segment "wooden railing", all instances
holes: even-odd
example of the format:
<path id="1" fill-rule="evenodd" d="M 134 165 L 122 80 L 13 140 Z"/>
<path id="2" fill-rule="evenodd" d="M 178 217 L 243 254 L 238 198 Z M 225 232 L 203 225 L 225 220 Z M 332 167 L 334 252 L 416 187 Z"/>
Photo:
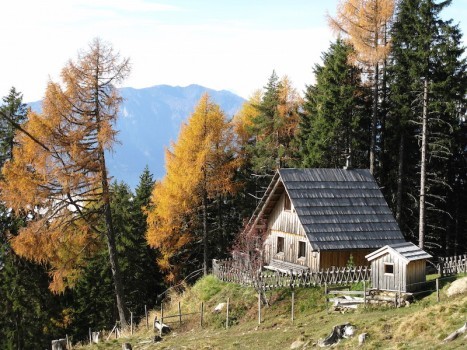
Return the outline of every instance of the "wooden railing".
<path id="1" fill-rule="evenodd" d="M 254 270 L 246 268 L 246 266 L 238 266 L 234 260 L 213 260 L 213 274 L 222 281 L 235 283 L 247 286 L 255 287 L 256 289 L 267 290 L 286 287 L 309 287 L 325 285 L 340 285 L 360 282 L 365 281 L 369 281 L 371 277 L 371 271 L 369 267 L 347 267 L 328 269 L 315 272 L 304 272 L 296 273 L 293 271 L 287 272 Z"/>
<path id="2" fill-rule="evenodd" d="M 467 254 L 462 255 L 454 256 L 449 257 L 439 258 L 439 270 L 442 276 L 452 275 L 460 273 L 467 273 Z"/>

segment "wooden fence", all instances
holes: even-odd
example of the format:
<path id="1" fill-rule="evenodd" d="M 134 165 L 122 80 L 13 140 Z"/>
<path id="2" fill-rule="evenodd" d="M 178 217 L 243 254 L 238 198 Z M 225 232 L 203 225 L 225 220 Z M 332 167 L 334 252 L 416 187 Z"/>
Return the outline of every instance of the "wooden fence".
<path id="1" fill-rule="evenodd" d="M 309 287 L 325 285 L 340 285 L 360 282 L 365 281 L 369 281 L 371 277 L 371 271 L 369 267 L 347 267 L 328 269 L 315 272 L 294 272 L 292 269 L 290 272 L 268 271 L 250 270 L 236 264 L 235 260 L 213 260 L 213 274 L 222 281 L 235 283 L 247 286 L 252 286 L 259 290 L 268 290 L 285 287 Z"/>
<path id="2" fill-rule="evenodd" d="M 439 271 L 442 276 L 454 275 L 460 273 L 467 273 L 467 254 L 462 255 L 454 256 L 449 257 L 439 258 Z"/>

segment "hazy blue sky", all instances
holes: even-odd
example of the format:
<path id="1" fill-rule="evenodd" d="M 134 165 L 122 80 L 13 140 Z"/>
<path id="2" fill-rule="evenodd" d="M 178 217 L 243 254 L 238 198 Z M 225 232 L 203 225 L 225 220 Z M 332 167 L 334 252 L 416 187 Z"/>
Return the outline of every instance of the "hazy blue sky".
<path id="1" fill-rule="evenodd" d="M 143 87 L 157 84 L 184 85 L 195 83 L 216 89 L 227 89 L 246 97 L 265 84 L 273 69 L 280 75 L 288 75 L 300 92 L 312 81 L 312 66 L 319 61 L 321 52 L 326 50 L 333 36 L 327 25 L 325 18 L 326 11 L 334 13 L 337 0 L 289 0 L 285 1 L 267 0 L 262 1 L 248 0 L 175 0 L 171 1 L 131 0 L 50 0 L 36 1 L 14 0 L 2 3 L 0 23 L 0 96 L 5 96 L 12 85 L 24 93 L 25 100 L 30 101 L 42 98 L 48 78 L 56 79 L 67 60 L 75 57 L 78 49 L 85 48 L 90 40 L 97 36 L 111 43 L 123 55 L 131 58 L 133 68 L 130 78 L 125 82 L 124 86 Z M 456 24 L 467 17 L 467 0 L 454 0 L 452 7 L 444 12 L 444 18 L 454 18 Z M 464 33 L 467 25 L 461 22 Z"/>

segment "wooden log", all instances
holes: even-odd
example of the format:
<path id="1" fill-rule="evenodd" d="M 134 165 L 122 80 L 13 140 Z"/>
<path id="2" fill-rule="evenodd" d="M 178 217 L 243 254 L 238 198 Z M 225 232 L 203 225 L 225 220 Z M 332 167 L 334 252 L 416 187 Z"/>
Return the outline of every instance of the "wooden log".
<path id="1" fill-rule="evenodd" d="M 446 337 L 443 341 L 445 343 L 450 342 L 454 340 L 460 335 L 466 332 L 467 330 L 467 321 L 464 325 L 457 330 L 452 333 Z"/>
<path id="2" fill-rule="evenodd" d="M 336 290 L 331 290 L 333 291 L 328 291 L 327 294 L 332 294 L 337 295 L 341 294 L 346 295 L 363 295 L 364 293 L 364 291 L 358 291 L 340 290 L 342 291 Z"/>
<path id="3" fill-rule="evenodd" d="M 115 330 L 117 326 L 117 324 L 115 324 L 115 325 L 109 334 L 107 338 L 107 342 L 108 341 L 110 337 Z"/>

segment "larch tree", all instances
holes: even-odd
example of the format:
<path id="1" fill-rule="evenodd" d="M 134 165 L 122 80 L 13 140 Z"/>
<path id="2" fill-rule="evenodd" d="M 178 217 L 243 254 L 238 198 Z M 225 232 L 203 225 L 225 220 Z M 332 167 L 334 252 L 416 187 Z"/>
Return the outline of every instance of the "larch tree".
<path id="1" fill-rule="evenodd" d="M 186 123 L 182 126 L 178 139 L 166 153 L 166 176 L 155 187 L 152 194 L 148 220 L 147 238 L 150 245 L 159 249 L 161 256 L 158 260 L 160 267 L 168 272 L 167 277 L 170 282 L 176 280 L 184 269 L 194 269 L 201 265 L 204 273 L 207 274 L 209 259 L 216 241 L 219 237 L 219 221 L 222 215 L 217 215 L 222 199 L 235 193 L 237 185 L 234 180 L 235 171 L 238 167 L 238 160 L 234 158 L 234 146 L 232 129 L 220 107 L 211 101 L 209 96 L 205 94 Z"/>
<path id="2" fill-rule="evenodd" d="M 126 310 L 120 270 L 118 263 L 111 209 L 105 151 L 111 148 L 117 132 L 113 129 L 121 99 L 115 86 L 128 75 L 130 68 L 128 58 L 121 58 L 110 45 L 97 38 L 90 43 L 88 50 L 80 52 L 76 61 L 70 60 L 61 72 L 62 84 L 50 81 L 45 94 L 42 113 L 29 112 L 27 124 L 19 128 L 16 139 L 18 144 L 13 151 L 13 158 L 3 167 L 2 196 L 6 203 L 16 211 L 29 212 L 30 221 L 12 241 L 12 246 L 18 254 L 38 262 L 50 264 L 53 280 L 50 287 L 55 291 L 63 291 L 66 286 L 72 286 L 79 277 L 87 256 L 97 250 L 98 238 L 102 236 L 106 238 L 114 284 L 118 312 L 122 327 L 126 327 Z"/>
<path id="3" fill-rule="evenodd" d="M 380 67 L 385 61 L 390 51 L 390 41 L 388 37 L 389 28 L 394 12 L 395 4 L 395 0 L 340 0 L 335 17 L 328 17 L 331 28 L 337 32 L 344 34 L 348 41 L 355 49 L 355 59 L 366 68 L 368 72 L 372 71 L 373 89 L 373 105 L 369 159 L 370 165 L 370 172 L 374 175 L 376 168 L 377 138 L 377 134 L 379 119 L 378 115 L 380 94 L 379 95 L 380 77 Z"/>
<path id="4" fill-rule="evenodd" d="M 52 323 L 52 319 L 59 320 L 59 314 L 57 304 L 57 296 L 52 295 L 48 289 L 49 278 L 44 267 L 29 261 L 17 255 L 11 248 L 10 240 L 17 235 L 20 228 L 24 226 L 25 215 L 17 215 L 4 205 L 3 199 L 0 203 L 0 338 L 3 349 L 17 349 L 44 348 L 50 344 L 49 338 L 55 336 L 56 328 Z M 1 117 L 0 122 L 0 169 L 7 160 L 11 159 L 14 142 L 15 129 L 8 119 L 20 126 L 27 120 L 26 106 L 22 101 L 22 95 L 15 88 L 11 88 L 8 95 L 3 98 L 3 104 L 0 108 Z M 4 115 L 9 119 L 3 118 Z"/>

